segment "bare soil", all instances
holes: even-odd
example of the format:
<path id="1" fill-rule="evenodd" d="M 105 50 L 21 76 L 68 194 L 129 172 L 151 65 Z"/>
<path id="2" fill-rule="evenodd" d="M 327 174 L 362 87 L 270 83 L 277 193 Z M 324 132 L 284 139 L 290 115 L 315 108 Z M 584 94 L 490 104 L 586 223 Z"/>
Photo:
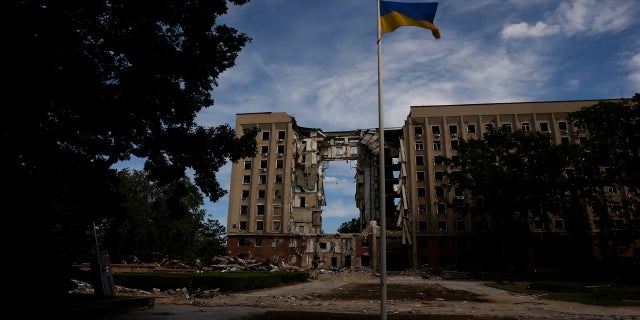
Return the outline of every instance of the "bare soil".
<path id="1" fill-rule="evenodd" d="M 540 296 L 525 295 L 485 286 L 482 282 L 468 280 L 456 281 L 437 279 L 424 279 L 416 274 L 388 275 L 386 283 L 386 294 L 387 300 L 384 306 L 388 314 L 451 315 L 451 319 L 457 319 L 461 316 L 504 317 L 531 320 L 564 319 L 597 320 L 640 320 L 640 307 L 604 307 L 550 300 Z M 246 306 L 264 308 L 268 310 L 318 312 L 316 311 L 362 314 L 378 314 L 382 308 L 380 290 L 381 283 L 379 276 L 366 271 L 354 272 L 315 274 L 310 282 L 256 291 L 239 293 L 220 293 L 211 298 L 200 299 L 181 294 L 156 293 L 155 304 L 183 304 L 204 307 L 229 306 Z"/>

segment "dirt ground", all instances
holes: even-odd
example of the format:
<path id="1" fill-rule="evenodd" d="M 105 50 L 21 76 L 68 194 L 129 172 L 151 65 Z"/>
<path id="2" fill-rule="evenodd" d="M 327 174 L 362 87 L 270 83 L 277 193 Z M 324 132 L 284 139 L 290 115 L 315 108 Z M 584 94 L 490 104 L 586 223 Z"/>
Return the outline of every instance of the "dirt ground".
<path id="1" fill-rule="evenodd" d="M 456 281 L 437 279 L 424 279 L 416 274 L 396 274 L 387 276 L 387 302 L 385 306 L 388 313 L 471 315 L 494 316 L 499 317 L 509 316 L 523 320 L 564 319 L 597 320 L 640 320 L 640 307 L 603 307 L 548 300 L 543 297 L 519 294 L 486 286 L 482 282 L 469 280 Z M 379 313 L 381 308 L 380 297 L 380 277 L 369 272 L 362 271 L 336 273 L 314 274 L 310 282 L 269 289 L 240 293 L 218 294 L 211 298 L 194 298 L 178 291 L 171 294 L 164 292 L 156 293 L 155 304 L 179 304 L 203 307 L 230 306 L 244 306 L 257 307 L 273 310 L 345 312 L 350 313 Z"/>

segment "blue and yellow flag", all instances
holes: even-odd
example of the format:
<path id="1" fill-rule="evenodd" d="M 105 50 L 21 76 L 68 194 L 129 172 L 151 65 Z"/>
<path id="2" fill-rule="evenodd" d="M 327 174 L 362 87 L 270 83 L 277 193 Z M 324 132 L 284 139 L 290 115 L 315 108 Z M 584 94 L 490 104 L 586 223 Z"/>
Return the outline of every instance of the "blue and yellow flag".
<path id="1" fill-rule="evenodd" d="M 435 16 L 438 3 L 436 2 L 422 3 L 410 3 L 387 1 L 380 1 L 380 13 L 381 33 L 389 33 L 395 31 L 398 27 L 405 26 L 413 26 L 425 28 L 430 30 L 436 39 L 440 39 L 440 33 L 438 28 L 433 23 Z"/>

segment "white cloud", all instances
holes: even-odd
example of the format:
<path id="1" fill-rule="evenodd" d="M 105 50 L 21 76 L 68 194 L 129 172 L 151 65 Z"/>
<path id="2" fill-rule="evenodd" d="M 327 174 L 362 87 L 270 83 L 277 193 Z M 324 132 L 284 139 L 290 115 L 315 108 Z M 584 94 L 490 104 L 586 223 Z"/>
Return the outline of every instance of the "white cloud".
<path id="1" fill-rule="evenodd" d="M 632 83 L 630 84 L 631 88 L 636 88 L 636 92 L 637 94 L 639 89 L 640 91 L 640 53 L 636 54 L 629 60 L 628 64 L 630 71 L 627 79 Z"/>
<path id="2" fill-rule="evenodd" d="M 563 32 L 569 35 L 578 34 L 589 34 L 616 33 L 634 24 L 638 17 L 638 6 L 634 1 L 606 0 L 575 0 L 562 2 L 559 6 L 556 15 L 562 26 Z"/>
<path id="3" fill-rule="evenodd" d="M 532 26 L 524 22 L 515 24 L 505 25 L 501 33 L 501 37 L 506 39 L 513 38 L 521 38 L 538 37 L 542 37 L 557 34 L 560 30 L 559 26 L 549 25 L 543 22 L 538 22 Z"/>

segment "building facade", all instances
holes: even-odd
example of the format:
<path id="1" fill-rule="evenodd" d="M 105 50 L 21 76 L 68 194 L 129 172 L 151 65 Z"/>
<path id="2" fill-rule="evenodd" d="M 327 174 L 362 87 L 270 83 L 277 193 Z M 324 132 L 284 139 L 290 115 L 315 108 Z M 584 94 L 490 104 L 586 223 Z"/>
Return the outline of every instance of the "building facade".
<path id="1" fill-rule="evenodd" d="M 377 268 L 380 212 L 379 203 L 379 135 L 376 129 L 356 129 L 352 131 L 330 132 L 298 126 L 294 118 L 284 113 L 237 114 L 236 131 L 240 135 L 245 128 L 259 128 L 257 157 L 239 160 L 232 167 L 227 230 L 229 253 L 242 257 L 257 256 L 302 267 L 316 266 L 319 262 L 336 268 L 360 266 Z M 412 106 L 402 129 L 385 129 L 385 210 L 387 225 L 387 266 L 390 270 L 414 268 L 427 264 L 438 266 L 462 265 L 482 259 L 479 255 L 496 258 L 502 254 L 491 238 L 472 217 L 457 214 L 454 207 L 448 207 L 447 203 L 464 199 L 464 190 L 446 190 L 443 186 L 445 167 L 438 157 L 455 157 L 458 140 L 480 139 L 489 128 L 500 128 L 547 133 L 554 143 L 582 143 L 587 137 L 586 129 L 572 126 L 568 119 L 570 113 L 596 104 L 602 100 L 564 101 L 426 106 Z M 326 203 L 322 183 L 323 171 L 327 162 L 334 160 L 357 160 L 355 200 L 360 212 L 361 233 L 328 235 L 322 233 L 322 211 Z M 565 220 L 551 215 L 548 225 L 532 219 L 530 229 L 533 233 L 566 235 Z M 615 204 L 628 195 L 622 190 L 610 190 L 613 211 L 617 210 Z M 593 231 L 598 232 L 597 217 L 591 216 Z M 616 219 L 623 223 L 631 217 L 617 214 Z"/>

